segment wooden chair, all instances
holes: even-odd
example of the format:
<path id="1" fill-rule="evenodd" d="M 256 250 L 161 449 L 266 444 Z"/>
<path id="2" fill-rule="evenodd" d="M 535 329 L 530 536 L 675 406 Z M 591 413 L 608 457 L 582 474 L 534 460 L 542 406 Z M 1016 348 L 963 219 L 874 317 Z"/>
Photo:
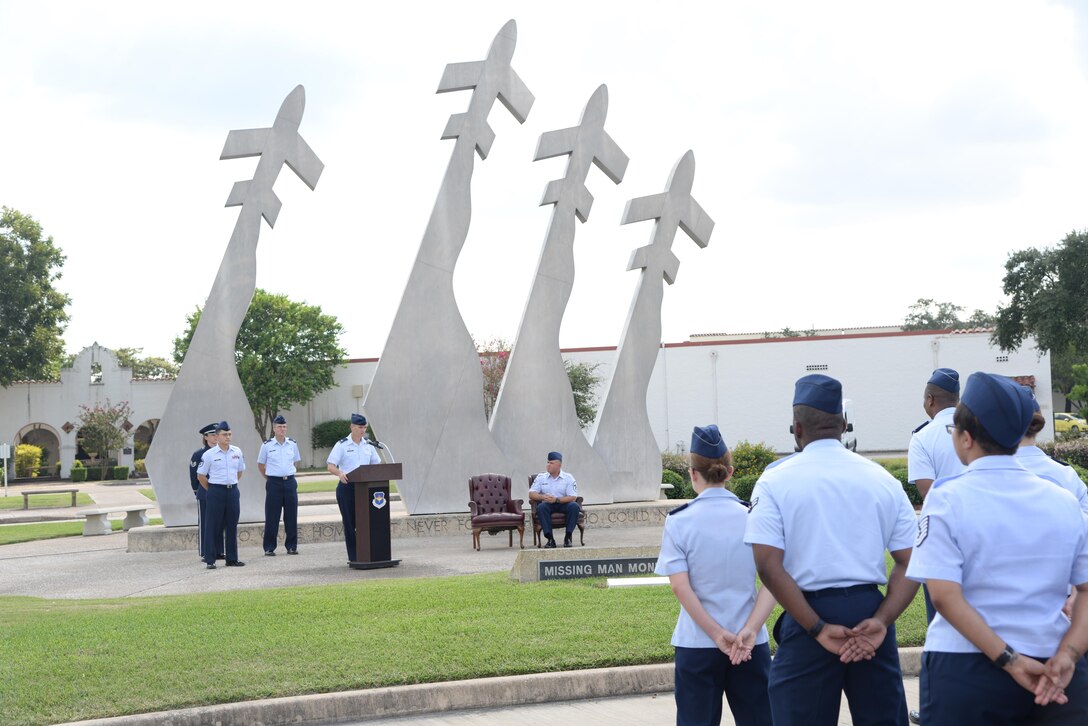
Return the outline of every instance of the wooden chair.
<path id="1" fill-rule="evenodd" d="M 514 530 L 519 531 L 519 545 L 524 548 L 525 513 L 522 511 L 523 499 L 511 500 L 511 480 L 509 476 L 494 474 L 475 475 L 469 479 L 469 488 L 470 500 L 468 504 L 470 512 L 473 545 L 475 550 L 480 551 L 480 533 L 487 530 L 492 536 L 501 531 L 509 531 L 509 546 L 512 547 L 512 535 Z"/>
<path id="2" fill-rule="evenodd" d="M 543 545 L 542 530 L 537 513 L 538 502 L 530 499 L 531 519 L 535 546 L 539 548 Z M 566 530 L 566 514 L 561 512 L 552 512 L 552 519 L 553 530 Z M 576 526 L 579 532 L 581 546 L 584 546 L 584 532 L 586 520 L 586 509 L 582 506 Z M 527 477 L 530 488 L 539 474 L 532 474 Z M 581 508 L 583 503 L 583 497 L 579 496 L 575 499 Z"/>

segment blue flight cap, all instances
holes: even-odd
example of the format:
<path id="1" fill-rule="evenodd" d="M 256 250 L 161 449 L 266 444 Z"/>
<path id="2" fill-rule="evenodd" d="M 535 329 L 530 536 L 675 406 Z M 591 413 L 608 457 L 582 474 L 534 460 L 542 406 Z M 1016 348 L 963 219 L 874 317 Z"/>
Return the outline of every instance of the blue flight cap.
<path id="1" fill-rule="evenodd" d="M 692 454 L 696 454 L 711 459 L 717 459 L 723 457 L 728 449 L 716 425 L 712 424 L 705 427 L 694 427 L 691 439 L 690 450 Z"/>
<path id="2" fill-rule="evenodd" d="M 1031 397 L 1033 411 L 1038 412 L 1042 411 L 1040 405 L 1031 388 L 1027 386 L 1021 385 L 1028 393 Z"/>
<path id="3" fill-rule="evenodd" d="M 560 452 L 552 451 L 547 454 L 547 460 L 550 461 L 556 460 L 562 462 L 564 456 Z"/>
<path id="4" fill-rule="evenodd" d="M 1007 449 L 1016 448 L 1028 429 L 1034 410 L 1030 391 L 1006 377 L 988 373 L 976 372 L 969 377 L 960 402 L 973 413 L 986 431 L 998 444 Z"/>
<path id="5" fill-rule="evenodd" d="M 205 435 L 216 433 L 218 424 L 216 423 L 210 423 L 202 427 L 199 431 L 200 435 L 204 436 Z"/>
<path id="6" fill-rule="evenodd" d="M 842 387 L 840 382 L 828 376 L 820 374 L 812 374 L 798 379 L 795 385 L 795 393 L 792 405 L 805 405 L 828 413 L 837 414 L 842 414 Z"/>
<path id="7" fill-rule="evenodd" d="M 230 427 L 227 421 L 224 420 L 219 422 L 216 426 L 217 431 L 231 431 Z"/>
<path id="8" fill-rule="evenodd" d="M 286 424 L 287 422 L 285 418 L 282 414 L 278 414 L 273 420 L 273 424 Z"/>
<path id="9" fill-rule="evenodd" d="M 939 368 L 934 370 L 930 378 L 927 383 L 932 384 L 950 393 L 958 395 L 960 391 L 959 373 L 952 368 Z"/>
<path id="10" fill-rule="evenodd" d="M 367 421 L 366 417 L 362 415 L 354 412 L 351 416 L 351 424 L 364 426 L 367 425 Z"/>

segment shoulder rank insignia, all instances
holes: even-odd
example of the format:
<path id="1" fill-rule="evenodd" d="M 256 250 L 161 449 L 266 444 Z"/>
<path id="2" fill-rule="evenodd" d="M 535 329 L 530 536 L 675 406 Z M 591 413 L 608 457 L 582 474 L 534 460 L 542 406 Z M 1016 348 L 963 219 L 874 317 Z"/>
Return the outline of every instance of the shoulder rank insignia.
<path id="1" fill-rule="evenodd" d="M 924 542 L 928 535 L 929 515 L 920 518 L 918 522 L 918 531 L 914 547 L 919 547 Z"/>
<path id="2" fill-rule="evenodd" d="M 931 423 L 931 421 L 927 420 L 914 429 L 913 428 L 912 434 L 917 433 Z"/>
<path id="3" fill-rule="evenodd" d="M 676 508 L 669 511 L 668 516 L 681 512 L 690 506 L 691 502 L 680 506 Z"/>
<path id="4" fill-rule="evenodd" d="M 748 510 L 750 514 L 758 504 L 759 497 L 755 497 L 748 506 Z"/>

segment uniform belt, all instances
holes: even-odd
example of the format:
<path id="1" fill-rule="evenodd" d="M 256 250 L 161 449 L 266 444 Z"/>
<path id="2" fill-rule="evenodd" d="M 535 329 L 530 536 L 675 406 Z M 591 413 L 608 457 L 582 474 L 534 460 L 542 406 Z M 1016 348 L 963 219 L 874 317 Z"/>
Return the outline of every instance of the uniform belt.
<path id="1" fill-rule="evenodd" d="M 227 484 L 209 483 L 213 486 L 218 486 L 223 487 L 227 489 L 230 489 L 238 485 L 236 484 Z"/>
<path id="2" fill-rule="evenodd" d="M 815 591 L 804 591 L 803 594 L 806 598 L 817 598 L 833 596 L 843 596 L 870 591 L 879 591 L 877 584 L 860 584 L 847 587 L 837 587 L 827 588 Z"/>
<path id="3" fill-rule="evenodd" d="M 294 475 L 281 476 L 279 475 L 267 475 L 265 479 L 280 480 L 286 481 L 294 478 Z"/>

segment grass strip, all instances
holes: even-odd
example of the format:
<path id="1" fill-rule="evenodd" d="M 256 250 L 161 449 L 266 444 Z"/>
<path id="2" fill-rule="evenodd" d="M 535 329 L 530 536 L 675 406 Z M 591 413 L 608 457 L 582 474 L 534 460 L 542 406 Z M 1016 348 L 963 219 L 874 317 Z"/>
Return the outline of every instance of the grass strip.
<path id="1" fill-rule="evenodd" d="M 428 682 L 672 661 L 673 653 L 669 641 L 680 607 L 668 587 L 606 589 L 600 579 L 518 584 L 503 572 L 442 578 L 370 580 L 344 584 L 268 590 L 101 600 L 45 600 L 21 597 L 0 597 L 6 635 L 0 642 L 0 710 L 8 722 L 38 724 L 138 713 L 244 700 Z M 898 631 L 900 645 L 918 645 L 924 640 L 924 610 L 920 593 Z M 556 638 L 554 629 L 539 624 L 563 623 L 564 638 Z"/>
<path id="2" fill-rule="evenodd" d="M 0 525 L 0 545 L 13 544 L 25 542 L 83 535 L 83 521 L 67 521 L 65 522 L 54 522 Z M 123 524 L 123 520 L 109 520 L 113 531 L 121 531 Z M 153 518 L 148 521 L 150 525 L 162 524 L 162 518 Z"/>
<path id="3" fill-rule="evenodd" d="M 158 501 L 153 488 L 148 487 L 138 489 L 138 492 L 146 497 L 152 501 Z"/>
<path id="4" fill-rule="evenodd" d="M 43 494 L 33 495 L 28 498 L 30 509 L 71 507 L 71 495 L 66 493 L 58 494 Z M 0 509 L 22 509 L 24 498 L 19 492 L 9 492 L 7 497 L 0 496 Z M 94 504 L 94 500 L 87 494 L 79 492 L 76 499 L 77 506 L 84 506 Z"/>

